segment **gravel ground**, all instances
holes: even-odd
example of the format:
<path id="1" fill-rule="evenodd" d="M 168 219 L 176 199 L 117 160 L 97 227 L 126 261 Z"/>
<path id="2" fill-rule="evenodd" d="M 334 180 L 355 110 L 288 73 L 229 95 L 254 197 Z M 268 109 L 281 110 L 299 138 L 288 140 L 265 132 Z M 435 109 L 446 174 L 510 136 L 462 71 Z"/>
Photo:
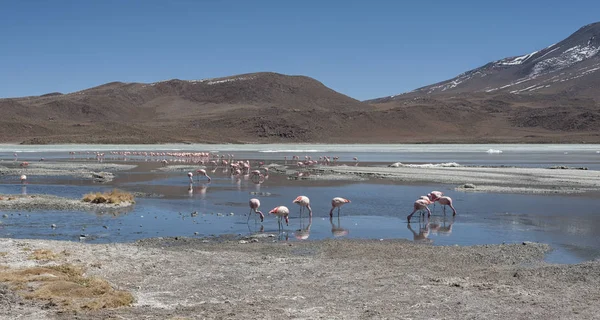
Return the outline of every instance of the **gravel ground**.
<path id="1" fill-rule="evenodd" d="M 72 263 L 85 266 L 88 274 L 106 278 L 118 289 L 131 291 L 137 300 L 132 307 L 92 312 L 62 313 L 55 307 L 41 309 L 42 303 L 27 301 L 5 290 L 0 290 L 0 312 L 10 319 L 284 319 L 529 319 L 592 319 L 598 317 L 600 293 L 600 261 L 571 265 L 553 265 L 542 262 L 543 255 L 549 249 L 547 245 L 533 243 L 463 247 L 455 246 L 433 246 L 406 241 L 346 240 L 311 241 L 298 243 L 274 242 L 270 236 L 241 240 L 231 238 L 203 239 L 148 239 L 132 244 L 87 244 L 57 241 L 0 239 L 3 254 L 0 258 L 0 264 L 9 268 L 31 267 L 41 263 L 28 259 L 24 248 L 69 252 L 53 263 Z"/>

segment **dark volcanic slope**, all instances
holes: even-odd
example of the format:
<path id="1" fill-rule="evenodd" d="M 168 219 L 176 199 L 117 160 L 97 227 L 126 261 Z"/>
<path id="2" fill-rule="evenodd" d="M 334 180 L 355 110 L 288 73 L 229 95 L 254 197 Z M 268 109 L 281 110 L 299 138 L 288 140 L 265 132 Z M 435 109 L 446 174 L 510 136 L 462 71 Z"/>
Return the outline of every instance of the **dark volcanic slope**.
<path id="1" fill-rule="evenodd" d="M 455 129 L 448 132 L 441 132 L 436 125 L 430 127 L 443 138 L 453 134 L 460 136 L 462 132 L 481 141 L 495 140 L 508 142 L 517 137 L 519 142 L 543 141 L 548 142 L 600 142 L 597 132 L 600 120 L 600 23 L 594 23 L 583 27 L 563 41 L 532 53 L 491 62 L 479 68 L 465 72 L 455 78 L 402 94 L 366 101 L 380 110 L 394 110 L 431 117 L 431 123 L 444 122 L 458 125 Z"/>
<path id="2" fill-rule="evenodd" d="M 376 99 L 368 102 L 379 103 L 394 100 L 403 100 L 405 95 L 412 98 L 427 95 L 467 93 L 479 92 L 486 93 L 510 93 L 514 94 L 529 93 L 554 93 L 567 92 L 572 95 L 600 98 L 600 66 L 600 22 L 584 26 L 567 38 L 555 44 L 532 53 L 491 62 L 479 68 L 465 72 L 452 79 L 417 89 L 405 94 Z"/>

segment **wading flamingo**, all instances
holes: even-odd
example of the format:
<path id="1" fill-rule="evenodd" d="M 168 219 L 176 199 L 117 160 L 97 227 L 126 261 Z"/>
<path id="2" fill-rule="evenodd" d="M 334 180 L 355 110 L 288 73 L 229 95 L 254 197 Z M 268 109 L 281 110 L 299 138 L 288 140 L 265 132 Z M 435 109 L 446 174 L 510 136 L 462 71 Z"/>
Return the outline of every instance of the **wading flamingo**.
<path id="1" fill-rule="evenodd" d="M 254 182 L 254 178 L 257 177 L 258 179 L 258 181 L 264 180 L 264 176 L 261 172 L 260 170 L 252 170 L 250 173 L 250 177 Z"/>
<path id="2" fill-rule="evenodd" d="M 27 178 L 28 177 L 24 174 L 20 176 L 21 183 L 24 184 L 26 183 Z"/>
<path id="3" fill-rule="evenodd" d="M 210 175 L 209 177 L 206 171 L 207 170 L 202 169 L 198 169 L 197 171 L 196 169 L 196 173 L 198 174 L 198 180 L 200 179 L 199 176 L 201 175 L 205 176 L 208 180 L 209 183 L 211 180 Z"/>
<path id="4" fill-rule="evenodd" d="M 253 198 L 249 200 L 250 213 L 249 211 L 247 222 L 248 221 L 252 212 L 253 211 L 260 216 L 261 222 L 265 221 L 264 220 L 264 214 L 260 211 L 258 210 L 260 206 L 260 202 L 259 199 Z"/>
<path id="5" fill-rule="evenodd" d="M 310 201 L 308 197 L 304 196 L 298 196 L 294 201 L 293 199 L 293 203 L 298 204 L 300 207 L 300 218 L 302 215 L 302 213 L 305 206 L 308 209 L 309 213 L 309 217 L 312 217 L 312 210 L 310 206 Z"/>
<path id="6" fill-rule="evenodd" d="M 331 216 L 332 218 L 334 209 L 337 208 L 338 210 L 338 217 L 340 213 L 340 207 L 346 204 L 351 202 L 350 200 L 340 197 L 336 197 L 334 198 L 333 198 L 331 203 L 332 205 L 332 207 L 330 211 L 330 218 Z"/>
<path id="7" fill-rule="evenodd" d="M 443 207 L 444 213 L 445 215 L 445 210 L 447 205 L 448 206 L 452 209 L 453 213 L 453 217 L 454 216 L 456 215 L 456 211 L 454 207 L 453 208 L 452 200 L 450 197 L 446 196 L 442 196 L 436 201 L 439 202 Z"/>
<path id="8" fill-rule="evenodd" d="M 190 181 L 190 184 L 193 184 L 193 174 L 192 172 L 188 172 L 187 175 Z"/>
<path id="9" fill-rule="evenodd" d="M 427 195 L 428 198 L 434 205 L 435 208 L 435 202 L 440 198 L 443 196 L 443 192 L 437 191 L 432 191 L 428 194 Z"/>
<path id="10" fill-rule="evenodd" d="M 425 210 L 428 212 L 428 217 L 432 216 L 431 215 L 431 212 L 427 205 L 431 204 L 431 201 L 421 198 L 417 200 L 416 200 L 413 205 L 414 209 L 407 217 L 408 222 L 410 223 L 410 220 L 414 213 L 418 211 Z"/>
<path id="11" fill-rule="evenodd" d="M 359 162 L 358 158 L 356 157 L 353 158 L 353 159 L 355 162 L 355 166 L 357 166 Z"/>
<path id="12" fill-rule="evenodd" d="M 283 229 L 282 228 L 282 224 L 281 220 L 282 216 L 285 219 L 286 225 L 289 225 L 289 210 L 287 207 L 283 206 L 278 206 L 268 212 L 277 216 L 278 216 L 278 220 L 279 230 Z"/>

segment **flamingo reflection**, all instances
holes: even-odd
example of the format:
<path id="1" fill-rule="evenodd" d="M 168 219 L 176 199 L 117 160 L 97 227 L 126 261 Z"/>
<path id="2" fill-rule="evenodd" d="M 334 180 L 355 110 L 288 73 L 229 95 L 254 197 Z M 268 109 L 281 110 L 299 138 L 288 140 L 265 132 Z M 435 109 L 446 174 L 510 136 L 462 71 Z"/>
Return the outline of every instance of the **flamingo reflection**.
<path id="1" fill-rule="evenodd" d="M 312 217 L 309 217 L 308 224 L 305 226 L 303 226 L 303 219 L 300 219 L 300 229 L 297 230 L 294 234 L 295 238 L 299 240 L 305 240 L 309 238 L 310 234 L 310 228 L 312 224 Z"/>
<path id="2" fill-rule="evenodd" d="M 452 231 L 452 228 L 455 221 L 455 217 L 453 216 L 450 221 L 448 225 L 446 217 L 442 220 L 442 224 L 438 223 L 433 223 L 433 221 L 430 225 L 431 233 L 447 236 L 451 235 Z"/>
<path id="3" fill-rule="evenodd" d="M 202 185 L 198 187 L 198 192 L 200 196 L 201 199 L 205 199 L 206 197 L 207 190 L 208 188 L 208 184 L 202 184 Z"/>
<path id="4" fill-rule="evenodd" d="M 331 230 L 333 236 L 335 237 L 339 237 L 348 235 L 349 231 L 349 230 L 342 227 L 341 226 L 340 222 L 340 218 L 338 215 L 337 220 L 337 225 L 335 224 L 333 220 L 334 220 L 333 217 L 330 217 L 330 222 L 332 227 Z"/>
<path id="5" fill-rule="evenodd" d="M 407 227 L 413 234 L 413 240 L 416 241 L 427 241 L 429 242 L 433 240 L 429 239 L 428 238 L 428 237 L 430 233 L 429 222 L 423 224 L 419 221 L 419 231 L 418 233 L 413 229 L 411 224 L 409 223 L 408 222 Z"/>

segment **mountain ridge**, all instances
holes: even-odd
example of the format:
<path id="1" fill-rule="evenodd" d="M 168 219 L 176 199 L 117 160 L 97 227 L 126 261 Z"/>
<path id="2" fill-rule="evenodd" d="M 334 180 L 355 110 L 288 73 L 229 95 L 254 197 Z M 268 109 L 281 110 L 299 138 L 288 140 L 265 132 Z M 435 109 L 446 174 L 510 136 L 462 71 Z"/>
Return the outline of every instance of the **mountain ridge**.
<path id="1" fill-rule="evenodd" d="M 600 135 L 596 129 L 600 124 L 600 22 L 585 26 L 556 44 L 528 54 L 496 60 L 453 78 L 403 94 L 364 101 L 359 101 L 329 88 L 317 80 L 304 76 L 292 76 L 269 72 L 250 73 L 210 79 L 194 80 L 173 79 L 149 83 L 112 82 L 70 93 L 53 92 L 37 96 L 0 99 L 0 142 L 32 144 L 65 143 L 293 143 L 304 142 L 327 143 L 600 143 Z"/>
<path id="2" fill-rule="evenodd" d="M 547 47 L 524 55 L 514 56 L 492 61 L 482 66 L 462 73 L 453 78 L 415 89 L 415 90 L 395 95 L 367 100 L 364 102 L 371 103 L 379 103 L 397 99 L 403 99 L 408 96 L 447 94 L 469 92 L 489 92 L 530 93 L 536 91 L 540 93 L 556 93 L 560 91 L 568 91 L 580 85 L 583 81 L 578 79 L 585 77 L 588 82 L 590 77 L 595 84 L 600 84 L 598 73 L 600 69 L 600 22 L 595 22 L 582 27 L 563 40 Z M 600 93 L 583 91 L 584 95 L 600 99 Z"/>

